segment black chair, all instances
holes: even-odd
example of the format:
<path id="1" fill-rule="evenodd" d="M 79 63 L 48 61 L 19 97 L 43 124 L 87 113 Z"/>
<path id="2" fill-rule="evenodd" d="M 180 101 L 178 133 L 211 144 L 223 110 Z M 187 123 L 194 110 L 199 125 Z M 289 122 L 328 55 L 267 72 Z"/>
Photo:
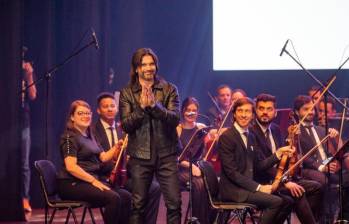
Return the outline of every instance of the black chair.
<path id="1" fill-rule="evenodd" d="M 253 216 L 253 211 L 258 208 L 254 205 L 245 203 L 227 202 L 223 202 L 218 199 L 219 193 L 219 185 L 217 176 L 213 168 L 209 162 L 205 161 L 199 161 L 198 164 L 203 176 L 205 187 L 207 191 L 211 207 L 218 210 L 214 223 L 228 223 L 228 220 L 232 221 L 237 218 L 241 224 L 245 223 L 247 215 L 249 215 L 252 223 L 256 223 Z M 231 211 L 233 213 L 232 217 L 229 219 Z"/>
<path id="2" fill-rule="evenodd" d="M 95 220 L 92 212 L 92 208 L 89 203 L 81 201 L 74 201 L 62 200 L 58 197 L 57 190 L 57 182 L 56 177 L 57 174 L 55 165 L 51 161 L 45 160 L 40 160 L 34 162 L 35 167 L 39 175 L 41 186 L 45 201 L 45 223 L 47 223 L 49 215 L 49 209 L 51 208 L 53 209 L 48 223 L 52 223 L 54 217 L 57 210 L 63 210 L 67 209 L 68 211 L 66 218 L 66 223 L 70 222 L 69 221 L 70 215 L 72 215 L 74 220 L 74 224 L 78 224 L 78 223 L 74 209 L 81 207 L 83 208 L 83 213 L 81 223 L 83 223 L 85 218 L 86 211 L 87 209 L 91 217 L 92 222 L 95 224 Z"/>

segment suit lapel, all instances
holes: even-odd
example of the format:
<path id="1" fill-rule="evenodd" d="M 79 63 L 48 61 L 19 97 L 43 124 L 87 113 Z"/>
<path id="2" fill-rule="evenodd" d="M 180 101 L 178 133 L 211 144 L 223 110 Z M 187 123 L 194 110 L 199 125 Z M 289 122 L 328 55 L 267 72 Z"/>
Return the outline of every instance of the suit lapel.
<path id="1" fill-rule="evenodd" d="M 246 150 L 247 149 L 240 134 L 237 129 L 233 126 L 233 130 L 234 138 L 236 138 L 241 146 L 242 148 Z"/>
<path id="2" fill-rule="evenodd" d="M 258 142 L 260 143 L 260 147 L 262 151 L 263 149 L 263 155 L 264 153 L 267 157 L 268 156 L 272 154 L 272 149 L 269 148 L 266 143 L 265 136 L 265 135 L 260 127 L 256 122 L 254 125 L 254 127 L 256 138 L 258 138 Z"/>
<path id="3" fill-rule="evenodd" d="M 277 126 L 274 125 L 276 124 L 271 123 L 270 129 L 274 140 L 276 149 L 280 148 L 282 145 L 281 140 L 282 142 L 280 130 Z"/>
<path id="4" fill-rule="evenodd" d="M 96 131 L 98 136 L 98 140 L 102 147 L 103 147 L 104 151 L 109 150 L 111 147 L 109 143 L 109 141 L 105 130 L 100 120 L 98 119 L 97 123 L 96 124 Z"/>

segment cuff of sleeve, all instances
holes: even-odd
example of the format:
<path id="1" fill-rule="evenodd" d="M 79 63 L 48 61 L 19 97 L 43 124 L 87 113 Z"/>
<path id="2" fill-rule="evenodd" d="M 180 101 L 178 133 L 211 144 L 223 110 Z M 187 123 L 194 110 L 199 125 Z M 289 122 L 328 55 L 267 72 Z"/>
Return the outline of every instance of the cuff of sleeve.
<path id="1" fill-rule="evenodd" d="M 318 168 L 319 171 L 322 172 L 324 171 L 325 167 L 325 165 L 320 165 Z"/>
<path id="2" fill-rule="evenodd" d="M 256 191 L 259 191 L 261 187 L 261 184 L 259 184 L 256 189 Z"/>

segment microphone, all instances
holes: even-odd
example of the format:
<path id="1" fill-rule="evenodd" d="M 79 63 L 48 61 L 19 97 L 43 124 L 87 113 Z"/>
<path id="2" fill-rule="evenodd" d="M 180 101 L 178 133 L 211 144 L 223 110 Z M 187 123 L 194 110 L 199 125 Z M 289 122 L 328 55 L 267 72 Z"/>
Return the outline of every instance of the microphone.
<path id="1" fill-rule="evenodd" d="M 92 36 L 94 44 L 95 44 L 95 47 L 98 51 L 99 47 L 98 40 L 95 32 L 93 28 L 91 28 L 92 32 Z"/>
<path id="2" fill-rule="evenodd" d="M 280 53 L 280 58 L 284 52 L 289 41 L 289 40 L 288 38 L 284 45 Z"/>

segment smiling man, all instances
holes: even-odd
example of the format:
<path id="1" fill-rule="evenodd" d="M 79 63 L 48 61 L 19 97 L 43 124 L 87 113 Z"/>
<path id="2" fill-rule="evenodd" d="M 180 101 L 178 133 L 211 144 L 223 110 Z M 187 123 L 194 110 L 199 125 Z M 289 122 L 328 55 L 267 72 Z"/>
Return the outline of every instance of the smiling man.
<path id="1" fill-rule="evenodd" d="M 144 212 L 148 196 L 149 187 L 155 175 L 158 181 L 165 200 L 167 211 L 167 223 L 181 223 L 181 198 L 179 184 L 176 153 L 179 148 L 179 143 L 176 128 L 179 123 L 180 116 L 179 107 L 179 98 L 176 86 L 164 80 L 157 75 L 158 69 L 158 58 L 152 50 L 148 48 L 141 48 L 134 53 L 132 58 L 130 76 L 130 84 L 121 91 L 119 108 L 122 128 L 129 136 L 129 140 L 127 148 L 127 152 L 130 157 L 128 167 L 133 180 L 132 199 L 132 213 L 130 223 L 144 223 Z"/>
<path id="2" fill-rule="evenodd" d="M 249 98 L 245 97 L 237 100 L 232 109 L 235 123 L 221 135 L 218 144 L 218 151 L 221 161 L 222 169 L 220 183 L 220 192 L 222 200 L 249 203 L 257 205 L 263 212 L 260 223 L 264 224 L 271 223 L 283 223 L 290 210 L 289 204 L 280 197 L 271 194 L 271 184 L 261 184 L 254 180 L 253 174 L 258 170 L 265 170 L 277 163 L 281 157 L 283 153 L 291 153 L 294 151 L 289 147 L 285 147 L 278 149 L 270 156 L 264 160 L 260 160 L 258 145 L 255 142 L 255 137 L 249 130 L 250 123 L 254 117 L 254 102 Z"/>

